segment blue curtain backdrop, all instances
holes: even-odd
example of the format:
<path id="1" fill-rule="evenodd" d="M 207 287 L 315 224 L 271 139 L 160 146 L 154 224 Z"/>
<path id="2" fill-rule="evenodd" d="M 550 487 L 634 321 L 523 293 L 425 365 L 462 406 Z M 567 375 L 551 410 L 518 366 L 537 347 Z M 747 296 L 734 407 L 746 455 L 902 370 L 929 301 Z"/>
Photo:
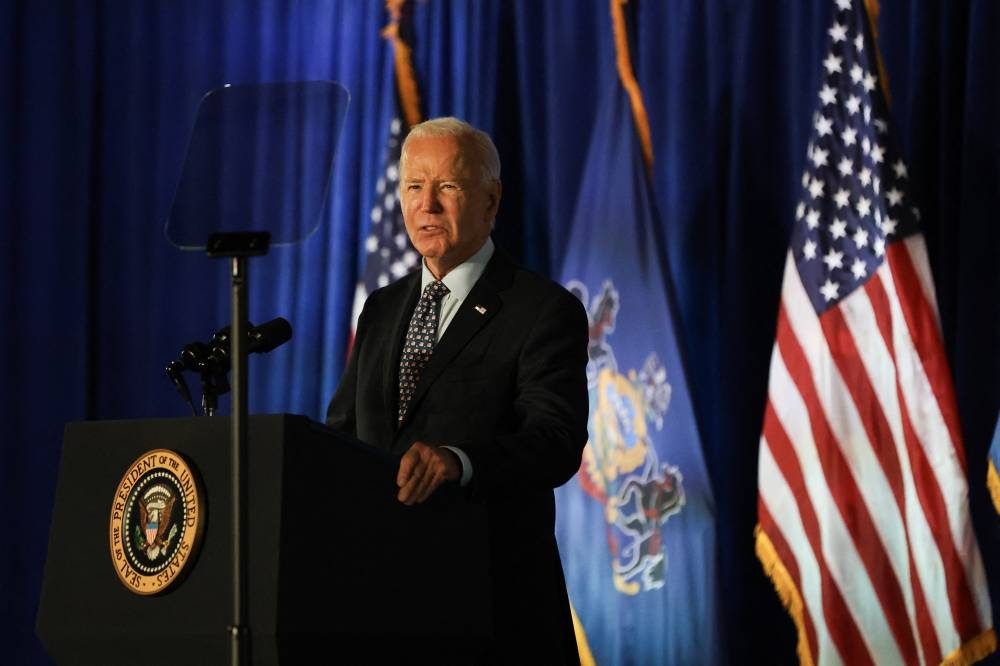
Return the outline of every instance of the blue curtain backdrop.
<path id="1" fill-rule="evenodd" d="M 205 339 L 229 318 L 228 278 L 225 263 L 172 248 L 162 234 L 199 98 L 223 84 L 332 78 L 350 90 L 351 99 L 322 227 L 299 247 L 279 249 L 251 262 L 251 321 L 286 316 L 296 329 L 292 343 L 251 362 L 251 411 L 322 415 L 343 366 L 355 282 L 393 103 L 391 48 L 378 34 L 388 19 L 380 1 L 141 2 L 56 2 L 9 1 L 0 8 L 0 303 L 0 376 L 2 380 L 0 459 L 0 663 L 47 664 L 33 630 L 64 424 L 75 420 L 183 416 L 187 412 L 162 370 L 186 342 Z M 782 269 L 802 169 L 832 0 L 673 0 L 640 3 L 634 43 L 636 72 L 645 97 L 656 159 L 651 186 L 659 209 L 694 405 L 716 501 L 721 639 L 733 663 L 794 663 L 794 630 L 753 555 L 757 450 Z M 898 129 L 921 207 L 964 430 L 973 510 L 996 604 L 1000 596 L 1000 546 L 985 486 L 986 455 L 1000 402 L 1000 224 L 1000 5 L 992 0 L 881 0 L 880 39 Z M 495 134 L 503 162 L 505 187 L 496 240 L 536 269 L 555 275 L 563 265 L 588 145 L 594 130 L 600 89 L 612 84 L 604 63 L 611 27 L 607 0 L 426 1 L 416 4 L 414 57 L 425 115 L 457 114 Z"/>

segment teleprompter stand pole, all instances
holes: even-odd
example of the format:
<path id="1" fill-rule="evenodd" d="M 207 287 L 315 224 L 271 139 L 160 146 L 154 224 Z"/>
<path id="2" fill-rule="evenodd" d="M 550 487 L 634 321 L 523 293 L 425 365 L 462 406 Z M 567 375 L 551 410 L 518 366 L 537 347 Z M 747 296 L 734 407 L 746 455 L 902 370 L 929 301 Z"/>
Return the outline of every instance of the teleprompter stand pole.
<path id="1" fill-rule="evenodd" d="M 247 493 L 246 480 L 248 404 L 248 320 L 247 293 L 248 271 L 247 257 L 265 255 L 269 249 L 270 237 L 269 232 L 239 232 L 235 233 L 215 233 L 210 236 L 206 249 L 210 257 L 231 259 L 231 373 L 232 403 L 230 456 L 231 460 L 231 518 L 232 596 L 231 623 L 228 629 L 230 649 L 230 666 L 247 666 L 250 662 L 249 644 L 251 635 L 247 620 L 246 530 L 247 523 L 246 504 Z"/>

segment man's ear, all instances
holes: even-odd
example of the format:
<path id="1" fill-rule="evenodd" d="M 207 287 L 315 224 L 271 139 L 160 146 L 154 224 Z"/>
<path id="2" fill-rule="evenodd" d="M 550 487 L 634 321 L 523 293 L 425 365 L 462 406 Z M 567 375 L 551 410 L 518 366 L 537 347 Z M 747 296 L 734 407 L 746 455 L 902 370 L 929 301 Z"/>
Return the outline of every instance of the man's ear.
<path id="1" fill-rule="evenodd" d="M 495 181 L 490 189 L 488 196 L 488 217 L 492 218 L 496 217 L 498 211 L 502 190 L 502 186 L 499 181 Z"/>

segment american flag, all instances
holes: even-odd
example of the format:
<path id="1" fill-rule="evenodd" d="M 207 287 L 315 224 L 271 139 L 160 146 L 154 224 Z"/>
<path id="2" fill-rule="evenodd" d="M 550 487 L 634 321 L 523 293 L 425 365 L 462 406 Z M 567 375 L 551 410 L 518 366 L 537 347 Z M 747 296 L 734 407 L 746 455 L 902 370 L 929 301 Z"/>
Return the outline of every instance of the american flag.
<path id="1" fill-rule="evenodd" d="M 800 198 L 786 262 L 760 450 L 757 553 L 797 625 L 799 660 L 809 664 L 896 664 L 969 663 L 995 650 L 990 604 L 981 557 L 969 517 L 966 470 L 955 398 L 942 342 L 928 258 L 906 166 L 895 143 L 864 8 L 850 0 L 836 0 Z"/>
<path id="2" fill-rule="evenodd" d="M 352 332 L 356 330 L 357 321 L 366 298 L 373 291 L 399 279 L 416 268 L 420 258 L 410 242 L 404 226 L 399 199 L 399 164 L 404 124 L 397 114 L 392 118 L 384 168 L 376 186 L 376 198 L 370 214 L 370 230 L 365 240 L 364 272 L 356 287 L 352 317 Z"/>

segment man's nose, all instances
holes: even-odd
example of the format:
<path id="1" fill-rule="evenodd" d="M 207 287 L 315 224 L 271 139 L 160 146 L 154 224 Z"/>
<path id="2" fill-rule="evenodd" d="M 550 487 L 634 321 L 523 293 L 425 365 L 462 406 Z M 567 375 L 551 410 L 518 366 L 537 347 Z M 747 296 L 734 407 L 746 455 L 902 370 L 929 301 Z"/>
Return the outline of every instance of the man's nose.
<path id="1" fill-rule="evenodd" d="M 432 187 L 426 187 L 421 190 L 421 209 L 425 212 L 439 212 L 441 208 L 436 188 Z"/>

